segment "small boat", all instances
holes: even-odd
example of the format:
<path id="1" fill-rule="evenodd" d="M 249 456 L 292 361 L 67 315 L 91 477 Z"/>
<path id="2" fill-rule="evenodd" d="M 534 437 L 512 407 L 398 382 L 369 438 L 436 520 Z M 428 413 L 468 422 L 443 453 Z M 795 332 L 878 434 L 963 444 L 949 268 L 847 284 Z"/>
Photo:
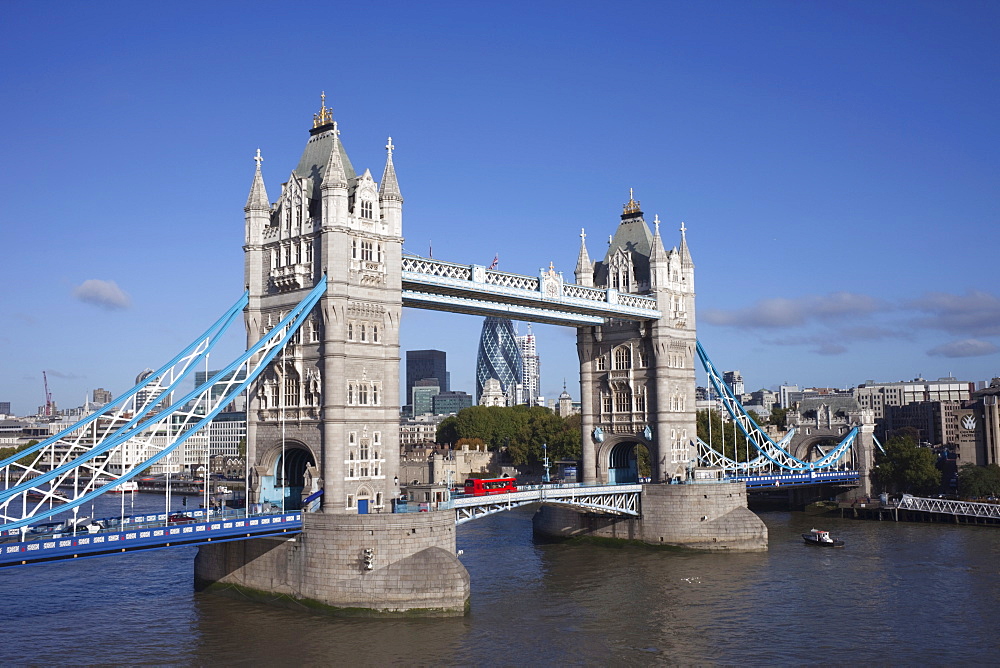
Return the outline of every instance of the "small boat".
<path id="1" fill-rule="evenodd" d="M 836 540 L 831 537 L 829 531 L 821 530 L 813 528 L 809 533 L 800 534 L 807 544 L 815 545 L 823 547 L 844 547 L 844 540 Z"/>
<path id="2" fill-rule="evenodd" d="M 112 493 L 134 493 L 138 491 L 138 483 L 135 481 L 127 481 L 122 483 L 116 487 L 110 490 L 108 490 Z"/>

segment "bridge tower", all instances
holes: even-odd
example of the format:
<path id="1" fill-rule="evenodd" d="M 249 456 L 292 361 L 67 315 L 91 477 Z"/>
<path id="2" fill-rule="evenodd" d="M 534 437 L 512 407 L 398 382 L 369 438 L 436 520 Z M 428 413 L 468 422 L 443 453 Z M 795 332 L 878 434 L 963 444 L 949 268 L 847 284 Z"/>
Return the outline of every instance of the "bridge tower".
<path id="1" fill-rule="evenodd" d="M 253 478 L 257 500 L 298 509 L 302 500 L 322 489 L 321 512 L 351 514 L 386 510 L 398 492 L 399 325 L 401 308 L 402 200 L 393 163 L 391 138 L 381 183 L 376 183 L 369 170 L 357 175 L 340 140 L 338 125 L 323 101 L 301 158 L 273 205 L 267 204 L 259 158 L 246 210 L 245 278 L 251 297 L 246 313 L 247 345 L 254 344 L 296 304 L 325 273 L 328 288 L 307 326 L 258 383 L 248 406 L 248 456 L 255 465 Z"/>
<path id="2" fill-rule="evenodd" d="M 452 513 L 394 514 L 393 507 L 399 492 L 399 331 L 401 311 L 402 198 L 395 171 L 391 137 L 381 181 L 377 183 L 368 169 L 358 175 L 351 163 L 324 95 L 300 160 L 284 184 L 276 202 L 269 203 L 262 175 L 260 150 L 245 211 L 245 279 L 250 298 L 245 314 L 248 345 L 255 343 L 275 325 L 326 275 L 327 289 L 310 318 L 251 389 L 247 409 L 247 455 L 252 467 L 249 501 L 292 509 L 303 508 L 303 533 L 293 542 L 279 544 L 263 539 L 201 548 L 195 567 L 198 586 L 234 585 L 247 594 L 271 598 L 275 592 L 323 609 L 359 608 L 388 613 L 425 610 L 433 614 L 463 614 L 469 594 L 469 576 L 455 554 L 455 527 Z"/>
<path id="3" fill-rule="evenodd" d="M 581 368 L 582 423 L 584 482 L 633 482 L 637 474 L 635 455 L 637 444 L 648 449 L 654 483 L 684 477 L 694 455 L 693 442 L 696 437 L 694 360 L 696 347 L 694 265 L 686 240 L 686 229 L 682 223 L 680 244 L 667 251 L 660 234 L 658 215 L 654 221 L 656 230 L 651 233 L 638 203 L 631 194 L 603 260 L 591 263 L 583 234 L 575 276 L 579 284 L 607 289 L 612 292 L 652 295 L 663 317 L 657 321 L 639 323 L 615 319 L 602 326 L 578 328 L 578 350 Z"/>

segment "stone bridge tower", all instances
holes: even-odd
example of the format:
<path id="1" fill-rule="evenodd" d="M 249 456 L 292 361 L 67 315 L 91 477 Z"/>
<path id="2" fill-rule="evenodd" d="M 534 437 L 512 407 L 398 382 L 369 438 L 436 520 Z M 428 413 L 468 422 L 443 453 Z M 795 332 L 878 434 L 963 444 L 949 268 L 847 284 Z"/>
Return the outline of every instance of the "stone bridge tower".
<path id="1" fill-rule="evenodd" d="M 260 152 L 246 208 L 245 277 L 250 296 L 245 313 L 248 344 L 254 344 L 310 292 L 325 274 L 327 288 L 308 321 L 252 388 L 248 409 L 247 455 L 253 466 L 250 500 L 296 509 L 303 507 L 301 533 L 292 539 L 259 539 L 201 546 L 195 562 L 195 586 L 269 601 L 289 600 L 318 611 L 393 614 L 462 615 L 470 595 L 469 574 L 456 556 L 454 512 L 394 513 L 393 501 L 398 493 L 399 437 L 399 331 L 401 311 L 402 200 L 394 168 L 391 138 L 381 182 L 375 182 L 369 170 L 357 175 L 340 140 L 338 127 L 324 99 L 301 157 L 274 204 L 269 203 L 262 176 Z"/>
<path id="2" fill-rule="evenodd" d="M 399 327 L 401 311 L 402 200 L 393 164 L 391 137 L 381 183 L 376 183 L 368 169 L 357 175 L 340 140 L 340 131 L 324 101 L 300 160 L 274 204 L 269 204 L 262 177 L 259 154 L 246 211 L 245 275 L 251 301 L 245 313 L 248 345 L 257 342 L 326 274 L 327 289 L 311 318 L 259 381 L 248 405 L 248 455 L 254 466 L 255 499 L 297 509 L 308 496 L 322 489 L 321 512 L 354 514 L 387 510 L 398 492 Z"/>
<path id="3" fill-rule="evenodd" d="M 637 476 L 635 446 L 640 445 L 648 449 L 654 482 L 684 477 L 694 455 L 693 441 L 696 437 L 694 360 L 696 350 L 694 264 L 687 245 L 683 223 L 679 246 L 667 251 L 660 236 L 658 215 L 651 234 L 639 205 L 631 194 L 603 261 L 591 262 L 583 235 L 575 276 L 579 284 L 607 289 L 611 292 L 654 296 L 663 317 L 655 322 L 612 321 L 602 326 L 578 328 L 578 348 L 581 370 L 583 461 L 585 482 L 630 482 Z"/>

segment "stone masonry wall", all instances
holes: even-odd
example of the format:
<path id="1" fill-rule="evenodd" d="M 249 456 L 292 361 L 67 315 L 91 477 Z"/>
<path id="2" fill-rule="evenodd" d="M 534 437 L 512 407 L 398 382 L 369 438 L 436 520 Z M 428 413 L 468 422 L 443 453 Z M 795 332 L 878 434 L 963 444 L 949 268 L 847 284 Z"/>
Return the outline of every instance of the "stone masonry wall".
<path id="1" fill-rule="evenodd" d="M 464 614 L 470 594 L 469 574 L 455 555 L 455 525 L 452 511 L 423 513 L 352 515 L 326 514 L 304 514 L 304 531 L 293 539 L 266 538 L 200 547 L 195 562 L 196 587 L 223 590 L 234 586 L 246 594 L 282 594 L 301 604 L 335 613 L 358 613 L 456 615 Z M 363 552 L 367 548 L 374 549 L 374 569 L 366 571 Z"/>
<path id="2" fill-rule="evenodd" d="M 649 544 L 679 546 L 701 550 L 761 551 L 767 549 L 767 528 L 757 516 L 747 509 L 745 486 L 724 482 L 723 484 L 647 485 L 643 488 L 641 503 L 642 518 L 615 518 L 607 515 L 585 514 L 562 508 L 543 506 L 533 519 L 535 531 L 547 535 L 562 537 L 588 536 L 641 541 Z"/>

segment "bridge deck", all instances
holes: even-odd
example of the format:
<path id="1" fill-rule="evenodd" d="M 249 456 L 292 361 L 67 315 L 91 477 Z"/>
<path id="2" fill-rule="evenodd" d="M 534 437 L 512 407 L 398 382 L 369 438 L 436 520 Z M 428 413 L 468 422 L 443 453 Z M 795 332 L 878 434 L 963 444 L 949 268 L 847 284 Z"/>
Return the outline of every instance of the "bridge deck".
<path id="1" fill-rule="evenodd" d="M 290 536 L 301 531 L 302 519 L 300 510 L 282 514 L 219 518 L 206 521 L 193 521 L 181 524 L 169 522 L 165 514 L 131 518 L 130 526 L 120 531 L 104 531 L 89 533 L 84 529 L 75 533 L 53 534 L 22 542 L 0 542 L 0 568 L 55 561 L 101 556 L 135 551 L 168 548 L 273 536 Z"/>
<path id="2" fill-rule="evenodd" d="M 737 475 L 732 478 L 745 482 L 748 489 L 758 489 L 779 488 L 785 486 L 800 486 L 835 483 L 851 484 L 855 485 L 859 483 L 859 474 L 857 470 L 848 470 L 844 471 L 817 471 L 802 473 L 790 473 L 755 475 L 751 476 L 745 475 Z"/>

